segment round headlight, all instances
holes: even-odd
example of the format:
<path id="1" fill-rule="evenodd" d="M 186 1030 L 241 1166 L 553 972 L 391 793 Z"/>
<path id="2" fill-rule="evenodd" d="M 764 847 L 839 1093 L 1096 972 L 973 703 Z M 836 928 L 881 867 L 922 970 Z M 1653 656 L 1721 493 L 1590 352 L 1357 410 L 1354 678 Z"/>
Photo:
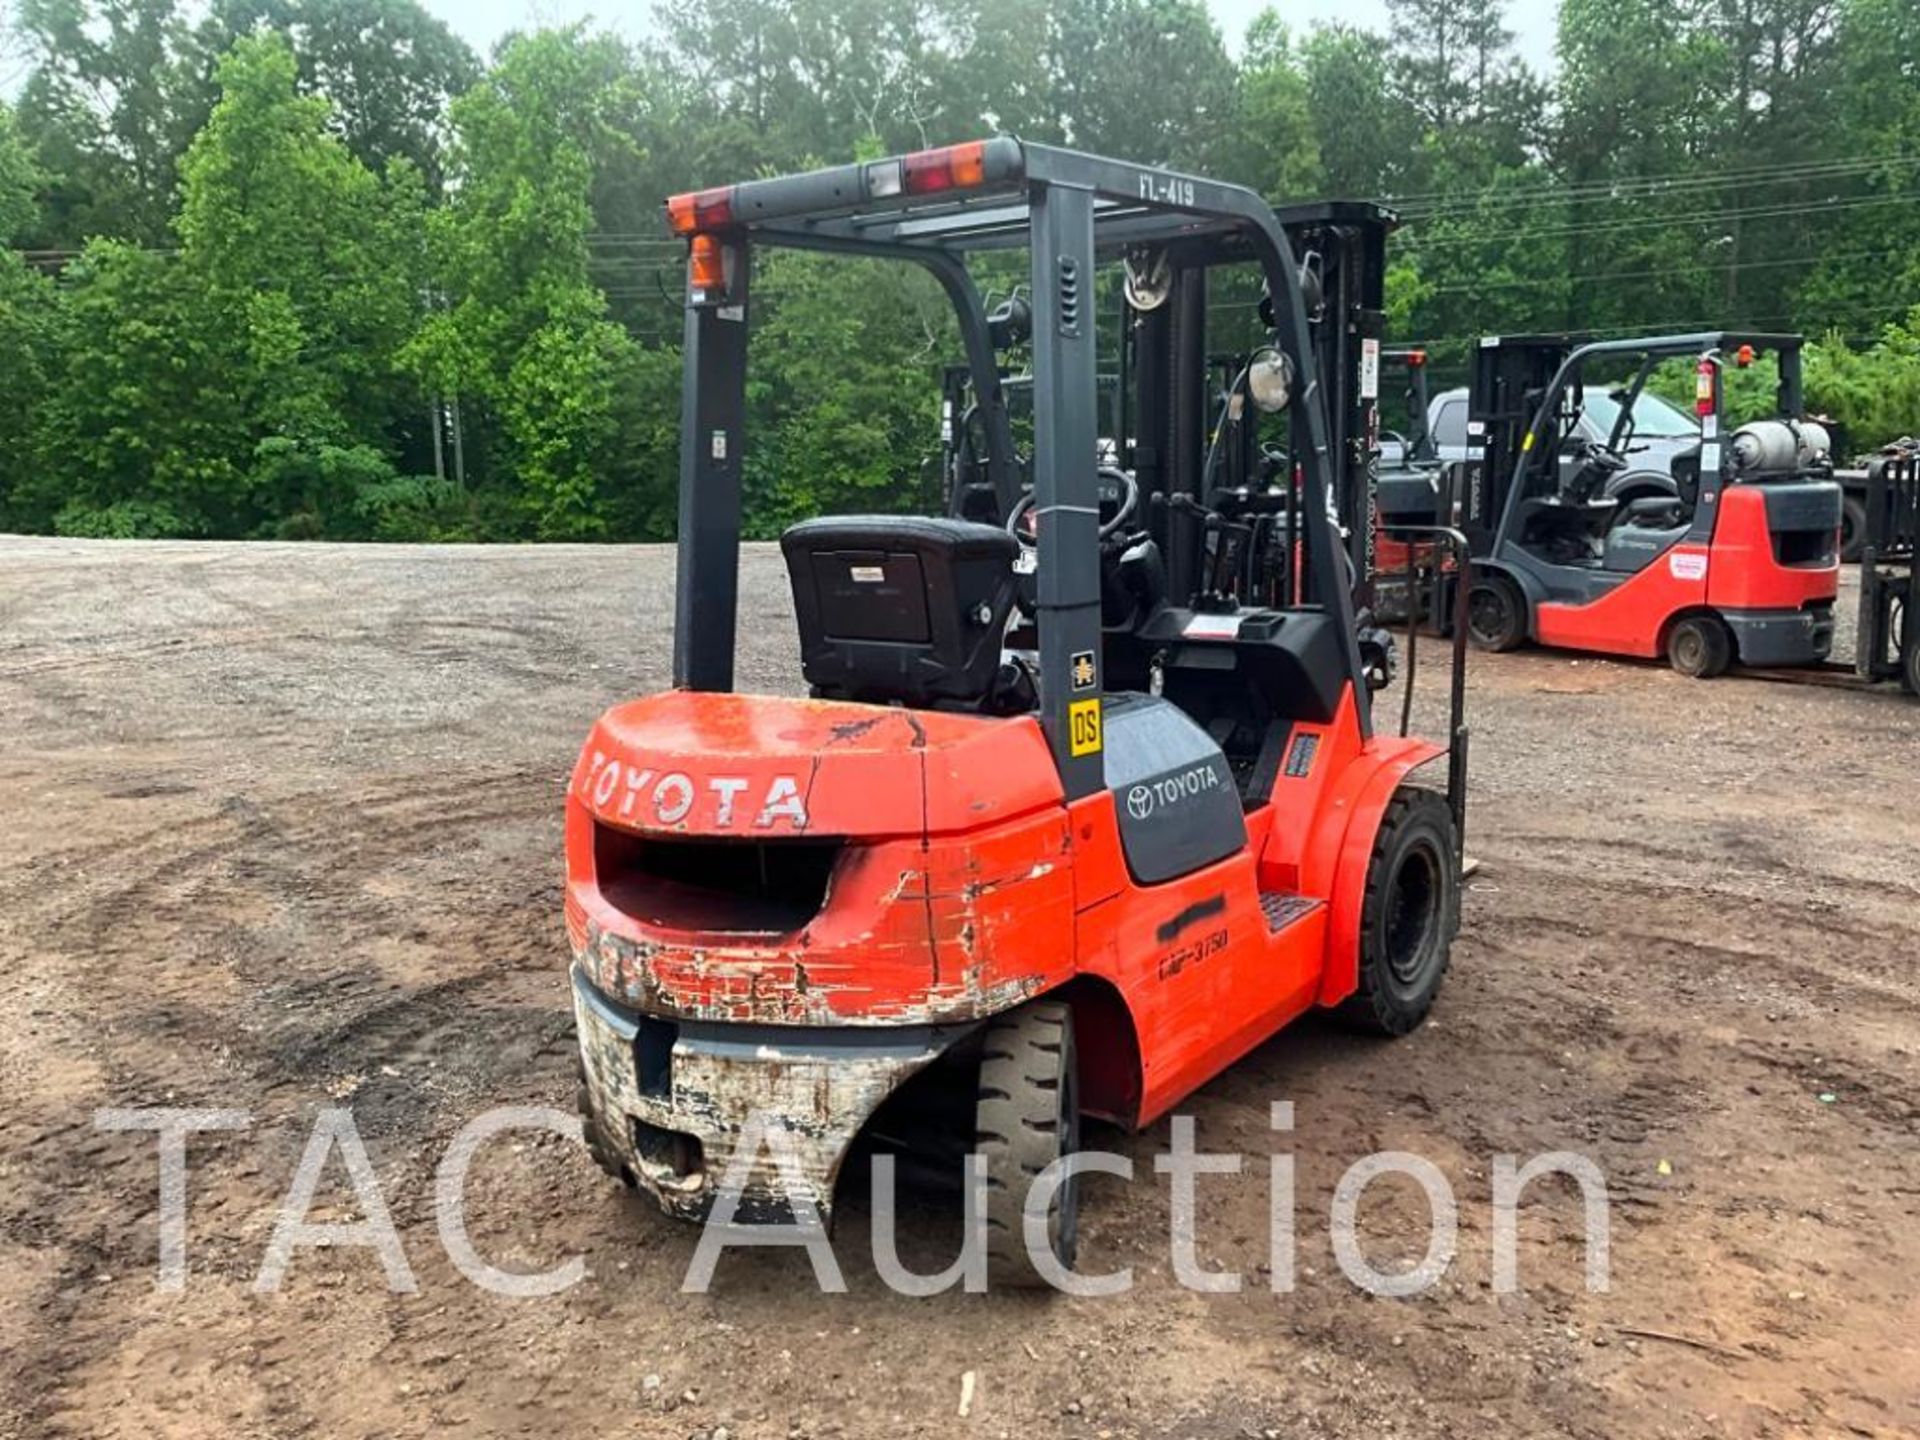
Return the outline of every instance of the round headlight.
<path id="1" fill-rule="evenodd" d="M 1289 402 L 1293 378 L 1293 367 L 1285 352 L 1270 346 L 1257 351 L 1250 361 L 1247 370 L 1247 390 L 1259 410 L 1271 413 L 1284 409 Z"/>

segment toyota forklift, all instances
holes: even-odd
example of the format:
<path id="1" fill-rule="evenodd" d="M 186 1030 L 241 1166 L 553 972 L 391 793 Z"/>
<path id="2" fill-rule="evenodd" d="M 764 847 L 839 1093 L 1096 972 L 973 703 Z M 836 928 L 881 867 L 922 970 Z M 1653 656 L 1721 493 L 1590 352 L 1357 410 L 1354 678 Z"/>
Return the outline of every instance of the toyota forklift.
<path id="1" fill-rule="evenodd" d="M 1474 555 L 1468 611 L 1472 640 L 1484 650 L 1507 651 L 1529 640 L 1552 647 L 1667 660 L 1684 675 L 1711 678 L 1737 663 L 1752 668 L 1821 667 L 1831 648 L 1839 571 L 1840 488 L 1833 480 L 1828 432 L 1804 415 L 1799 336 L 1711 332 L 1576 344 L 1490 338 L 1475 353 L 1469 404 L 1469 443 L 1482 447 L 1460 476 L 1457 510 Z M 1679 359 L 1693 366 L 1698 433 L 1676 437 L 1635 435 L 1642 397 L 1660 365 Z M 1726 378 L 1729 367 L 1746 368 L 1766 356 L 1778 367 L 1774 417 L 1734 426 L 1727 421 Z M 1656 445 L 1676 446 L 1656 471 L 1644 458 Z M 1598 440 L 1588 412 L 1609 417 Z"/>
<path id="2" fill-rule="evenodd" d="M 967 1145 L 985 1171 L 983 1232 L 996 1281 L 1033 1284 L 1074 1263 L 1080 1187 L 1070 1168 L 1083 1116 L 1142 1127 L 1304 1013 L 1327 1008 L 1388 1037 L 1420 1025 L 1442 984 L 1458 923 L 1466 744 L 1457 650 L 1449 745 L 1376 729 L 1334 522 L 1326 394 L 1288 235 L 1254 192 L 1199 177 L 1000 138 L 673 196 L 666 217 L 688 248 L 673 689 L 613 707 L 588 735 L 567 791 L 565 904 L 587 1144 L 601 1167 L 682 1218 L 822 1223 L 855 1142 L 911 1101 L 962 1112 Z M 733 691 L 753 257 L 768 245 L 923 266 L 951 298 L 984 423 L 984 463 L 1002 523 L 915 516 L 822 516 L 793 526 L 780 540 L 795 603 L 804 698 Z M 1206 426 L 1177 429 L 1167 393 L 1203 393 L 1204 325 L 1206 274 L 1220 265 L 1255 266 L 1272 299 L 1271 341 L 1249 361 L 1235 391 L 1296 429 L 1305 522 L 1282 589 L 1251 597 L 1207 580 Z M 1142 331 L 1125 465 L 1102 463 L 1096 417 L 1095 267 L 1113 263 L 1165 280 L 1165 301 L 1131 317 Z M 996 250 L 1026 251 L 1031 269 L 1032 454 L 1017 464 L 988 318 L 966 260 Z M 1444 761 L 1438 789 L 1411 782 Z"/>

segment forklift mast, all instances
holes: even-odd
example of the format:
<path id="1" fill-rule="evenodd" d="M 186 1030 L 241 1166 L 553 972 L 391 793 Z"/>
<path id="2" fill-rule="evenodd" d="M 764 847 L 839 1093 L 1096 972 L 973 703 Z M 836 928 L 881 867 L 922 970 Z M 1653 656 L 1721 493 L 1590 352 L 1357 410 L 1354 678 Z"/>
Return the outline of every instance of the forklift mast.
<path id="1" fill-rule="evenodd" d="M 1403 420 L 1406 428 L 1398 434 L 1405 443 L 1404 462 L 1411 465 L 1436 463 L 1439 457 L 1429 418 L 1431 399 L 1427 352 L 1421 348 L 1383 349 L 1380 357 L 1383 397 L 1388 389 L 1397 386 L 1401 392 L 1398 410 L 1387 410 L 1382 421 L 1382 431 L 1396 429 L 1394 421 Z"/>
<path id="2" fill-rule="evenodd" d="M 1860 569 L 1861 596 L 1857 622 L 1855 653 L 1856 674 L 1865 681 L 1897 680 L 1911 693 L 1920 694 L 1920 583 L 1916 583 L 1916 562 L 1920 557 L 1920 441 L 1906 438 L 1886 447 L 1869 462 L 1863 546 Z"/>
<path id="3" fill-rule="evenodd" d="M 1484 338 L 1473 354 L 1469 391 L 1469 445 L 1479 447 L 1478 463 L 1469 463 L 1460 477 L 1465 492 L 1458 496 L 1458 523 L 1476 556 L 1490 553 L 1523 452 L 1523 437 L 1545 392 L 1580 339 L 1568 333 Z"/>
<path id="4" fill-rule="evenodd" d="M 1327 414 L 1337 480 L 1336 511 L 1352 565 L 1356 608 L 1366 608 L 1372 600 L 1379 465 L 1379 405 L 1387 238 L 1398 225 L 1397 212 L 1367 201 L 1330 201 L 1282 207 L 1276 212 L 1300 259 L 1313 341 L 1328 394 Z"/>
<path id="5" fill-rule="evenodd" d="M 1126 458 L 1139 481 L 1154 538 L 1167 558 L 1170 588 L 1176 596 L 1203 591 L 1208 562 L 1207 535 L 1202 513 L 1222 490 L 1243 490 L 1256 485 L 1262 458 L 1253 408 L 1229 406 L 1215 466 L 1207 471 L 1216 399 L 1230 389 L 1248 357 L 1218 352 L 1207 343 L 1207 269 L 1175 264 L 1165 304 L 1138 311 L 1122 296 L 1123 373 L 1131 382 L 1129 409 L 1135 421 Z M 1386 239 L 1399 222 L 1395 212 L 1370 202 L 1334 201 L 1280 207 L 1274 212 L 1297 257 L 1311 340 L 1323 389 L 1334 512 L 1354 580 L 1352 603 L 1357 610 L 1369 604 L 1373 575 Z M 1312 594 L 1318 579 L 1309 573 L 1291 577 L 1300 594 Z M 1296 429 L 1291 423 L 1293 472 L 1305 460 Z M 1276 477 L 1291 492 L 1293 475 Z M 1310 572 L 1311 556 L 1301 556 L 1302 568 Z"/>

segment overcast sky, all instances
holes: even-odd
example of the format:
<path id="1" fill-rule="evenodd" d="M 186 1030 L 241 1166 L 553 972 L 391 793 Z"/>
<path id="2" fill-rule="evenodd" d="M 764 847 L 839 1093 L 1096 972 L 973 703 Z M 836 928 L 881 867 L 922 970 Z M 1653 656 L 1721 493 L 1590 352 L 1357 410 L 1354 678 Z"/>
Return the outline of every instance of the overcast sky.
<path id="1" fill-rule="evenodd" d="M 645 0 L 630 0 L 626 6 L 582 0 L 423 0 L 427 8 L 437 14 L 484 55 L 503 32 L 539 23 L 560 24 L 591 15 L 608 27 L 635 34 L 644 21 L 638 18 L 646 13 Z M 1507 23 L 1517 36 L 1517 47 L 1524 58 L 1538 70 L 1546 70 L 1551 62 L 1555 9 L 1554 0 L 1508 0 Z M 1303 30 L 1316 20 L 1342 20 L 1368 28 L 1386 29 L 1386 0 L 1278 0 L 1277 7 L 1292 27 Z M 1236 51 L 1246 25 L 1270 0 L 1207 0 L 1229 43 Z"/>

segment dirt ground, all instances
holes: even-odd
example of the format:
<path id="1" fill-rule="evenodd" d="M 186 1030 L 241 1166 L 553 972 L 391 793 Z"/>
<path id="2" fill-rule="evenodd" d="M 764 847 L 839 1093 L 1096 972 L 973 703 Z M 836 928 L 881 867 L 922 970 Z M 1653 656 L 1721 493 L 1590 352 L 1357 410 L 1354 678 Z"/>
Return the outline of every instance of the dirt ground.
<path id="1" fill-rule="evenodd" d="M 621 1192 L 562 1137 L 520 1133 L 484 1150 L 468 1198 L 474 1242 L 497 1265 L 536 1271 L 582 1254 L 589 1278 L 559 1297 L 514 1302 L 477 1290 L 450 1265 L 432 1221 L 432 1173 L 455 1130 L 493 1103 L 570 1105 L 574 1064 L 560 905 L 561 794 L 578 742 L 598 709 L 667 680 L 673 556 L 659 549 L 402 549 L 0 541 L 0 1436 L 422 1436 L 443 1433 L 760 1436 L 1916 1436 L 1920 1419 L 1920 703 L 1752 681 L 1686 682 L 1659 668 L 1530 653 L 1473 665 L 1473 883 L 1450 982 L 1430 1026 L 1400 1044 L 1369 1043 L 1312 1021 L 1279 1036 L 1190 1100 L 1201 1147 L 1253 1156 L 1242 1175 L 1200 1180 L 1202 1255 L 1249 1278 L 1241 1294 L 1197 1295 L 1169 1275 L 1167 1190 L 1150 1165 L 1168 1130 L 1118 1138 L 1141 1178 L 1098 1183 L 1084 1215 L 1086 1268 L 1137 1267 L 1126 1299 L 896 1298 L 876 1278 L 857 1221 L 839 1239 L 851 1293 L 823 1297 L 799 1253 L 730 1253 L 710 1295 L 680 1293 L 696 1235 Z M 1372 1299 L 1340 1276 L 1326 1234 L 1335 1181 L 1379 1148 L 1414 1150 L 1438 1163 L 1461 1198 L 1460 1251 L 1439 1287 L 1414 1300 Z M 279 1294 L 252 1291 L 275 1213 L 320 1107 L 350 1104 L 420 1285 L 391 1295 L 369 1250 L 300 1251 Z M 1492 1160 L 1564 1149 L 1590 1155 L 1610 1181 L 1612 1289 L 1584 1290 L 1576 1192 L 1558 1181 L 1528 1191 L 1517 1295 L 1490 1289 Z M 252 1128 L 191 1143 L 189 1283 L 158 1292 L 154 1138 L 95 1130 L 96 1106 L 238 1106 Z M 794 635 L 777 555 L 758 548 L 743 578 L 744 686 L 795 688 Z M 1424 1203 L 1399 1179 L 1370 1190 L 1361 1225 L 1374 1264 L 1407 1263 L 1425 1249 Z M 1300 1251 L 1296 1292 L 1275 1296 L 1264 1280 L 1271 1153 L 1296 1156 Z M 353 1218 L 337 1158 L 315 1219 Z M 947 1233 L 926 1216 L 916 1258 L 936 1269 Z M 1268 1128 L 1270 1101 L 1295 1102 L 1291 1135 Z"/>

